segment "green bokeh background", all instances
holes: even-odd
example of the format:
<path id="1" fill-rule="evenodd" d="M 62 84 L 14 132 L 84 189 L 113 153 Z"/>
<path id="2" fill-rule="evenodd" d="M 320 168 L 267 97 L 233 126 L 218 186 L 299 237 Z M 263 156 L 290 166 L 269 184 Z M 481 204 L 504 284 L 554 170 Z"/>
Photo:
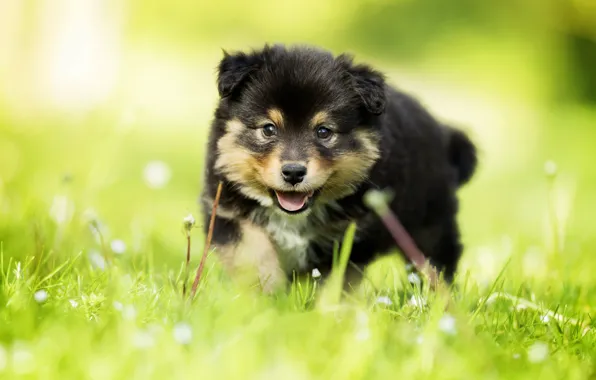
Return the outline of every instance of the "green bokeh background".
<path id="1" fill-rule="evenodd" d="M 415 95 L 439 117 L 469 131 L 479 146 L 481 164 L 475 180 L 462 191 L 462 229 L 467 248 L 461 268 L 482 284 L 494 279 L 508 258 L 520 264 L 512 267 L 526 278 L 566 278 L 589 282 L 596 265 L 591 250 L 596 244 L 593 232 L 593 216 L 596 209 L 596 102 L 596 4 L 591 0 L 536 0 L 488 2 L 468 0 L 257 1 L 122 1 L 76 0 L 37 1 L 3 0 L 0 6 L 0 238 L 5 256 L 20 258 L 44 251 L 67 256 L 89 251 L 96 243 L 86 224 L 91 211 L 103 225 L 106 240 L 123 239 L 134 262 L 178 268 L 183 257 L 185 242 L 180 221 L 188 212 L 197 215 L 196 199 L 201 186 L 204 141 L 216 101 L 215 68 L 224 50 L 249 49 L 270 42 L 317 44 L 338 53 L 346 51 L 386 72 L 391 83 Z M 148 162 L 162 161 L 171 169 L 171 178 L 163 188 L 155 189 L 146 185 L 142 174 Z M 66 198 L 66 220 L 58 223 L 50 218 L 52 206 Z M 548 214 L 556 214 L 562 249 L 553 249 L 553 223 Z M 549 159 L 559 168 L 552 184 L 543 170 Z M 197 232 L 193 256 L 199 255 L 201 235 Z"/>

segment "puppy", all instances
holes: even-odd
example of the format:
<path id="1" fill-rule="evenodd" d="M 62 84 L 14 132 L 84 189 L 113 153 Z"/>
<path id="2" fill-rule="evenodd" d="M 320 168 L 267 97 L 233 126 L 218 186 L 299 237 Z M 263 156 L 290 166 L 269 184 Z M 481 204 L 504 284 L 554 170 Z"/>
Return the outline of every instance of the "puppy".
<path id="1" fill-rule="evenodd" d="M 396 250 L 396 244 L 379 219 L 363 202 L 363 195 L 370 189 L 389 189 L 394 195 L 390 205 L 418 246 L 449 282 L 453 279 L 462 250 L 456 216 L 458 208 L 457 189 L 471 179 L 477 164 L 476 147 L 462 131 L 442 124 L 430 115 L 417 101 L 387 84 L 383 74 L 364 64 L 355 64 L 350 56 L 344 54 L 337 56 L 314 47 L 267 45 L 262 49 L 248 53 L 225 54 L 219 64 L 217 83 L 220 97 L 209 134 L 202 197 L 205 232 L 208 228 L 213 200 L 220 180 L 224 186 L 216 215 L 212 241 L 223 264 L 233 276 L 248 272 L 257 277 L 264 290 L 269 292 L 284 286 L 293 276 L 305 274 L 316 268 L 325 276 L 331 271 L 334 243 L 340 243 L 349 222 L 356 221 L 357 230 L 350 260 L 354 267 L 362 269 L 378 256 Z M 347 272 L 346 283 L 357 285 L 361 269 Z"/>

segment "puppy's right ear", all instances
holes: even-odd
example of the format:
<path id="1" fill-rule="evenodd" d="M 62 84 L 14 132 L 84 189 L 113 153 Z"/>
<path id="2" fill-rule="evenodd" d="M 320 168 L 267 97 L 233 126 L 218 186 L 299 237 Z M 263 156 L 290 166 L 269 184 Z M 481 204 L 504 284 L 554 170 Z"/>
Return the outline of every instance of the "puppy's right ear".
<path id="1" fill-rule="evenodd" d="M 240 88 L 243 83 L 248 79 L 250 74 L 257 70 L 260 67 L 262 60 L 257 54 L 249 54 L 241 53 L 229 54 L 224 50 L 223 52 L 224 56 L 220 62 L 218 68 L 218 77 L 217 81 L 219 94 L 222 99 L 231 95 Z"/>

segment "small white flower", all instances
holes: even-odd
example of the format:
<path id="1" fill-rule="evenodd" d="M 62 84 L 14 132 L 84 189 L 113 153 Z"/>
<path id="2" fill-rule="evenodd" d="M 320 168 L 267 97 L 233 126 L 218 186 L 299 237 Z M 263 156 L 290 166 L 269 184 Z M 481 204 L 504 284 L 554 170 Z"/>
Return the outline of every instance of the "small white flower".
<path id="1" fill-rule="evenodd" d="M 537 342 L 528 348 L 528 361 L 534 363 L 538 363 L 544 361 L 547 357 L 549 353 L 549 349 L 547 344 L 542 342 Z"/>
<path id="2" fill-rule="evenodd" d="M 116 309 L 118 311 L 122 311 L 123 309 L 123 305 L 122 303 L 118 301 L 114 301 L 113 304 L 114 309 Z"/>
<path id="3" fill-rule="evenodd" d="M 73 308 L 77 308 L 79 304 L 78 303 L 76 300 L 72 299 L 70 299 L 69 302 Z"/>
<path id="4" fill-rule="evenodd" d="M 544 315 L 540 317 L 541 322 L 544 323 L 549 323 L 550 321 L 550 316 L 548 315 Z"/>
<path id="5" fill-rule="evenodd" d="M 189 230 L 194 226 L 196 221 L 192 214 L 188 214 L 183 220 L 185 229 Z"/>
<path id="6" fill-rule="evenodd" d="M 391 300 L 388 296 L 380 296 L 376 299 L 376 303 L 387 305 L 389 305 L 388 306 L 393 304 Z"/>
<path id="7" fill-rule="evenodd" d="M 42 303 L 46 301 L 48 297 L 48 295 L 47 291 L 42 289 L 36 292 L 35 291 L 34 297 L 35 301 L 39 303 Z"/>
<path id="8" fill-rule="evenodd" d="M 426 305 L 426 301 L 423 296 L 413 295 L 410 300 L 410 304 L 414 306 L 421 307 Z"/>
<path id="9" fill-rule="evenodd" d="M 554 161 L 550 160 L 549 160 L 545 162 L 544 167 L 544 171 L 547 176 L 552 176 L 556 175 L 557 171 L 557 165 Z"/>
<path id="10" fill-rule="evenodd" d="M 456 321 L 454 317 L 448 314 L 442 317 L 439 321 L 439 329 L 443 332 L 450 335 L 455 335 L 457 331 L 456 328 Z"/>
<path id="11" fill-rule="evenodd" d="M 171 171 L 168 165 L 162 161 L 151 161 L 145 166 L 143 174 L 144 178 L 146 184 L 151 188 L 157 189 L 162 188 L 168 183 L 171 177 Z"/>
<path id="12" fill-rule="evenodd" d="M 408 281 L 412 284 L 416 286 L 418 286 L 421 284 L 421 280 L 418 274 L 414 273 L 409 273 L 408 276 Z"/>
<path id="13" fill-rule="evenodd" d="M 94 267 L 101 270 L 105 270 L 106 264 L 105 258 L 104 258 L 102 254 L 97 251 L 93 250 L 95 251 L 91 251 L 89 255 L 89 259 L 93 267 Z"/>
<path id="14" fill-rule="evenodd" d="M 175 341 L 179 344 L 185 345 L 190 343 L 192 339 L 192 330 L 191 326 L 186 323 L 181 322 L 174 326 L 173 335 Z"/>
<path id="15" fill-rule="evenodd" d="M 149 348 L 155 345 L 155 340 L 151 333 L 147 331 L 138 331 L 134 334 L 133 341 L 133 345 L 138 348 L 143 349 Z"/>
<path id="16" fill-rule="evenodd" d="M 320 271 L 316 268 L 313 269 L 311 274 L 313 278 L 317 279 L 321 277 L 321 275 Z"/>
<path id="17" fill-rule="evenodd" d="M 122 240 L 116 239 L 117 240 L 113 240 L 110 245 L 113 252 L 117 254 L 123 254 L 126 250 L 126 245 Z"/>
<path id="18" fill-rule="evenodd" d="M 8 353 L 6 349 L 1 345 L 0 346 L 0 373 L 4 371 L 7 366 L 8 362 Z"/>

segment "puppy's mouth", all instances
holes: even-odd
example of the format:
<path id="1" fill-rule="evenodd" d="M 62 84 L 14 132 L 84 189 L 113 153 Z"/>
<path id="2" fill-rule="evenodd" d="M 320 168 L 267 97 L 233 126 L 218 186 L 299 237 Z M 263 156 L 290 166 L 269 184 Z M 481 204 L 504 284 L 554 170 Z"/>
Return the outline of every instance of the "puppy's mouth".
<path id="1" fill-rule="evenodd" d="M 314 191 L 306 192 L 280 191 L 274 190 L 275 196 L 277 200 L 278 206 L 284 211 L 288 213 L 299 213 L 305 211 L 309 207 L 315 193 Z"/>

